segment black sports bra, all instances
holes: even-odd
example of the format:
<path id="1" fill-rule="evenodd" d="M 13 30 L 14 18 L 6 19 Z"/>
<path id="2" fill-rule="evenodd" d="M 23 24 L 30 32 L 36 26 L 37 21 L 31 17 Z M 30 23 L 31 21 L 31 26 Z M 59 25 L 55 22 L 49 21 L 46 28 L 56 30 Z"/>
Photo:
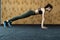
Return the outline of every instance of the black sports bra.
<path id="1" fill-rule="evenodd" d="M 42 10 L 39 10 L 39 14 L 42 14 Z"/>

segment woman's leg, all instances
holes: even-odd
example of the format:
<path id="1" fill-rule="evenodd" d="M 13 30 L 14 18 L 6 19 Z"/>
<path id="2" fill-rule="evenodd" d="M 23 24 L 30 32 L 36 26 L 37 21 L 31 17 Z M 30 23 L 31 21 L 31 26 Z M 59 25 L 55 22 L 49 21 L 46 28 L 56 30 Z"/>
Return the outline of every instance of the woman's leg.
<path id="1" fill-rule="evenodd" d="M 20 19 L 26 18 L 32 15 L 35 15 L 35 12 L 31 10 L 27 12 L 26 12 L 23 14 L 19 16 L 13 17 L 14 18 L 7 20 L 10 21 L 12 22 L 17 20 Z"/>
<path id="2" fill-rule="evenodd" d="M 29 12 L 26 12 L 22 15 L 14 17 L 11 19 L 10 19 L 7 21 L 9 26 L 11 26 L 12 22 L 17 20 L 20 19 L 26 18 L 32 15 L 35 15 L 35 12 L 31 10 L 27 11 Z"/>

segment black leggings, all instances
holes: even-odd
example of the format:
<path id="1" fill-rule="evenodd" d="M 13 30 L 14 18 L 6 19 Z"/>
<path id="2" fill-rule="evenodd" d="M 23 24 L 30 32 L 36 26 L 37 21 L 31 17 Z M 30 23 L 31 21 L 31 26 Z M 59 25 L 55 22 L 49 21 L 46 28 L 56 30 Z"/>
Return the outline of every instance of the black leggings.
<path id="1" fill-rule="evenodd" d="M 13 18 L 8 20 L 8 21 L 12 23 L 14 21 L 19 20 L 17 19 L 22 19 L 28 17 L 32 15 L 35 15 L 35 12 L 31 10 L 27 11 L 29 12 L 26 12 L 22 15 L 14 17 Z"/>

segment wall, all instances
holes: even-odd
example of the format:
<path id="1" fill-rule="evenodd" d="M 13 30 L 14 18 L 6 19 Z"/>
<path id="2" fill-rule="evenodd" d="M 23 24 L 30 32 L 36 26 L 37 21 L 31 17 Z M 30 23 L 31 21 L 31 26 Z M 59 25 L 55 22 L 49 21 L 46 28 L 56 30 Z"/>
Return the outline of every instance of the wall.
<path id="1" fill-rule="evenodd" d="M 2 20 L 1 18 L 2 22 L 0 22 L 3 23 L 3 21 L 7 20 L 8 19 L 12 18 L 16 16 L 24 14 L 24 12 L 25 12 L 31 9 L 32 10 L 34 10 L 40 7 L 40 8 L 43 7 L 49 3 L 53 5 L 53 10 L 49 13 L 50 12 L 46 12 L 45 17 L 45 24 L 60 24 L 60 8 L 59 10 L 60 4 L 60 0 L 2 0 Z M 17 20 L 12 23 L 14 24 L 40 24 L 41 22 L 41 15 L 33 15 L 35 16 L 31 16 L 27 18 Z"/>

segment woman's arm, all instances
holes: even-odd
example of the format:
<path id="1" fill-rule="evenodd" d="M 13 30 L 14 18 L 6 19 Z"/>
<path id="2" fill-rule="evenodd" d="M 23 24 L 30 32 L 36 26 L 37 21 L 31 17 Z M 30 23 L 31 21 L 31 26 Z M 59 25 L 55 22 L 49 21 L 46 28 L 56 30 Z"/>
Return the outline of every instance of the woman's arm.
<path id="1" fill-rule="evenodd" d="M 48 28 L 44 26 L 45 17 L 44 19 L 45 9 L 43 8 L 41 8 L 42 12 L 42 17 L 41 28 L 45 29 Z"/>

